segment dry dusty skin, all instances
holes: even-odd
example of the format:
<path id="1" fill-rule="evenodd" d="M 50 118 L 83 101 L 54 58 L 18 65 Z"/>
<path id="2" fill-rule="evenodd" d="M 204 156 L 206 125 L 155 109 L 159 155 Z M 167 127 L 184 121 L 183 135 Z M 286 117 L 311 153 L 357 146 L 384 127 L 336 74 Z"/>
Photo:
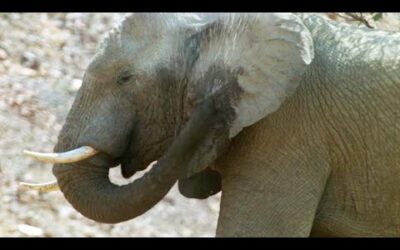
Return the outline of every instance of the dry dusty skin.
<path id="1" fill-rule="evenodd" d="M 10 14 L 0 13 L 0 236 L 214 236 L 219 208 L 220 194 L 203 201 L 187 199 L 180 195 L 176 187 L 157 205 L 147 213 L 133 220 L 115 225 L 97 223 L 83 217 L 69 205 L 60 192 L 44 193 L 18 188 L 18 181 L 37 182 L 54 180 L 51 171 L 51 165 L 37 163 L 22 155 L 22 149 L 51 151 L 59 131 L 75 95 L 80 85 L 84 70 L 93 55 L 98 42 L 109 28 L 125 14 L 81 14 L 77 13 L 69 14 L 32 14 Z M 111 173 L 114 180 L 121 181 L 117 169 Z M 398 30 L 399 18 L 393 18 Z"/>

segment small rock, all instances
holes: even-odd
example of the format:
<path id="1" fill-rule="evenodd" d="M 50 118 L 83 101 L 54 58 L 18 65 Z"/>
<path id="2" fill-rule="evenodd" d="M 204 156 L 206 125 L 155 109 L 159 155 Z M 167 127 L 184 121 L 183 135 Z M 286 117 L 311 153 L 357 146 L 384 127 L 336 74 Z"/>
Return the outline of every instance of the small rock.
<path id="1" fill-rule="evenodd" d="M 37 71 L 31 68 L 20 68 L 18 72 L 20 75 L 29 76 L 33 76 L 37 74 Z"/>
<path id="2" fill-rule="evenodd" d="M 219 212 L 220 208 L 220 203 L 218 202 L 214 202 L 210 201 L 209 203 L 208 201 L 208 206 L 211 211 L 217 213 Z M 217 195 L 220 196 L 220 194 Z"/>
<path id="3" fill-rule="evenodd" d="M 13 198 L 11 196 L 7 195 L 6 195 L 2 197 L 2 202 L 6 203 L 10 203 L 11 202 Z"/>
<path id="4" fill-rule="evenodd" d="M 53 69 L 49 71 L 49 73 L 52 77 L 56 78 L 60 78 L 63 74 L 60 70 Z"/>
<path id="5" fill-rule="evenodd" d="M 8 73 L 11 75 L 16 75 L 33 76 L 37 74 L 37 72 L 31 68 L 23 67 L 20 65 L 11 65 L 8 69 Z M 17 90 L 18 89 L 13 86 L 13 89 Z M 5 61 L 3 62 L 8 62 L 6 61 Z M 14 83 L 13 84 L 14 86 Z"/>
<path id="6" fill-rule="evenodd" d="M 8 58 L 8 54 L 5 49 L 0 48 L 0 60 L 5 60 Z"/>
<path id="7" fill-rule="evenodd" d="M 31 108 L 26 106 L 22 106 L 20 110 L 20 114 L 25 117 L 29 117 L 33 116 L 34 112 Z"/>
<path id="8" fill-rule="evenodd" d="M 82 80 L 78 79 L 73 79 L 70 85 L 68 90 L 71 92 L 77 92 L 80 88 L 82 84 Z"/>
<path id="9" fill-rule="evenodd" d="M 62 218 L 69 218 L 74 212 L 73 208 L 70 206 L 60 206 L 58 209 L 58 215 Z"/>
<path id="10" fill-rule="evenodd" d="M 43 230 L 41 229 L 40 228 L 25 224 L 21 224 L 19 225 L 18 226 L 18 231 L 19 231 L 24 234 L 28 236 L 43 236 Z"/>
<path id="11" fill-rule="evenodd" d="M 164 197 L 163 202 L 164 202 L 170 205 L 175 205 L 175 202 L 173 198 L 168 197 Z"/>
<path id="12" fill-rule="evenodd" d="M 180 234 L 180 236 L 186 237 L 190 237 L 192 234 L 192 230 L 190 228 L 182 227 L 180 231 L 181 236 Z"/>
<path id="13" fill-rule="evenodd" d="M 22 94 L 17 94 L 15 98 L 14 99 L 15 104 L 19 106 L 25 101 L 25 96 Z"/>
<path id="14" fill-rule="evenodd" d="M 31 52 L 24 52 L 22 56 L 20 61 L 23 66 L 30 68 L 34 70 L 38 70 L 40 68 L 40 64 L 39 60 L 35 54 Z"/>

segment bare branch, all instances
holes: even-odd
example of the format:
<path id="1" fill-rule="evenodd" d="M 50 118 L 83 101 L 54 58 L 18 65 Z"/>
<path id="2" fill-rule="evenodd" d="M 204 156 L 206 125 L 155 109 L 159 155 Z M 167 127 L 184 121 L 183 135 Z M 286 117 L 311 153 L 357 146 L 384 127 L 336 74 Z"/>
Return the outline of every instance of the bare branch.
<path id="1" fill-rule="evenodd" d="M 338 15 L 340 16 L 347 19 L 347 20 L 351 19 L 352 20 L 358 21 L 362 23 L 367 27 L 372 29 L 374 28 L 366 19 L 363 14 L 364 13 L 352 13 L 348 12 L 350 13 L 343 13 L 346 15 L 344 16 L 340 14 Z"/>

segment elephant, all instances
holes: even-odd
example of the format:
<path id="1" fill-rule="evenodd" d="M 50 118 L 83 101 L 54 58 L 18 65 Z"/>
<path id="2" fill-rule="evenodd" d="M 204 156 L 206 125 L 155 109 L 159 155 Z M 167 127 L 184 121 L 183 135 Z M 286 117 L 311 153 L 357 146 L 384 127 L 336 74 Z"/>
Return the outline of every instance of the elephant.
<path id="1" fill-rule="evenodd" d="M 222 191 L 216 236 L 280 236 L 303 237 L 336 236 L 400 236 L 400 34 L 341 24 L 310 13 L 194 13 L 136 13 L 128 16 L 105 37 L 85 72 L 82 83 L 52 153 L 26 152 L 37 159 L 54 163 L 53 170 L 57 184 L 70 204 L 84 216 L 102 223 L 118 223 L 140 216 L 159 202 L 177 181 L 180 193 L 189 198 L 203 199 Z M 144 169 L 155 161 L 150 170 L 132 183 L 120 186 L 112 184 L 108 177 L 109 169 L 120 165 L 123 176 L 127 178 Z M 55 187 L 54 183 L 36 187 L 45 189 Z"/>

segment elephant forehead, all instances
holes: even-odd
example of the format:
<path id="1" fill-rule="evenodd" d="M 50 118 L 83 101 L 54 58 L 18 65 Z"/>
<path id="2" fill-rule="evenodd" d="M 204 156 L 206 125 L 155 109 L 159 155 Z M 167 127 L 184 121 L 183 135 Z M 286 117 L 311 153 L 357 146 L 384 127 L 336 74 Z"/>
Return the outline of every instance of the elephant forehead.
<path id="1" fill-rule="evenodd" d="M 128 16 L 116 27 L 107 34 L 98 48 L 95 58 L 92 63 L 94 68 L 98 69 L 98 71 L 107 71 L 108 68 L 117 68 L 121 65 L 128 64 L 132 66 L 139 71 L 148 73 L 155 69 L 156 65 L 166 64 L 173 59 L 182 55 L 182 46 L 188 34 L 196 30 L 214 17 L 214 15 L 198 14 L 168 13 L 137 13 Z"/>
<path id="2" fill-rule="evenodd" d="M 170 63 L 171 59 L 178 56 L 178 42 L 176 36 L 163 36 L 154 40 L 146 41 L 138 41 L 134 40 L 130 41 L 126 40 L 122 41 L 116 37 L 112 39 L 107 39 L 101 47 L 97 51 L 95 56 L 89 66 L 89 70 L 93 75 L 100 74 L 110 74 L 117 73 L 124 69 L 128 69 L 138 74 L 143 73 L 149 74 L 154 72 L 159 65 L 167 65 Z"/>
<path id="3" fill-rule="evenodd" d="M 153 73 L 158 65 L 168 65 L 172 59 L 178 56 L 178 41 L 176 36 L 163 36 L 151 41 L 147 41 L 141 48 L 130 48 L 129 42 L 124 49 L 124 54 L 128 57 L 127 60 L 135 65 L 135 68 L 139 71 L 144 72 Z"/>

